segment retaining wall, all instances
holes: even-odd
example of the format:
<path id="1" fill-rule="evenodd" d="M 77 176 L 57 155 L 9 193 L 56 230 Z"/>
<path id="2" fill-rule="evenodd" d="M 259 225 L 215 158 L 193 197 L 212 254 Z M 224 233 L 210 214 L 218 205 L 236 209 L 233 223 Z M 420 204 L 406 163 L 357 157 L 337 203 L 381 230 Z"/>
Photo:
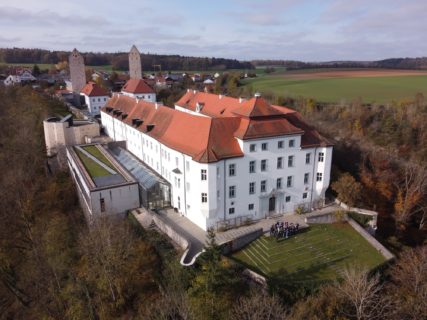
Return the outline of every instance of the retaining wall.
<path id="1" fill-rule="evenodd" d="M 307 214 L 305 218 L 305 222 L 311 224 L 329 224 L 337 222 L 340 220 L 333 212 L 330 212 L 326 213 L 313 213 Z"/>
<path id="2" fill-rule="evenodd" d="M 253 231 L 249 233 L 243 235 L 237 238 L 224 243 L 222 249 L 223 254 L 229 254 L 238 250 L 242 248 L 251 242 L 255 240 L 263 234 L 263 229 L 261 228 Z"/>
<path id="3" fill-rule="evenodd" d="M 367 231 L 351 218 L 348 218 L 348 223 L 363 237 L 379 252 L 383 255 L 386 260 L 394 259 L 394 255 L 377 240 L 371 235 Z"/>

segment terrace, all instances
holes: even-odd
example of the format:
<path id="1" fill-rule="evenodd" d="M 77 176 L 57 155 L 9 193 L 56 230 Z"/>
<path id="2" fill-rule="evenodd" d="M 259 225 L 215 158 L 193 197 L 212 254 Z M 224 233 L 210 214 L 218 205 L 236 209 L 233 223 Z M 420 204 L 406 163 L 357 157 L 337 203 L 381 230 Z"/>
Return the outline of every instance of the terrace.
<path id="1" fill-rule="evenodd" d="M 231 256 L 233 259 L 267 277 L 276 277 L 291 283 L 308 283 L 329 281 L 339 278 L 341 272 L 346 266 L 355 265 L 365 266 L 371 270 L 385 262 L 385 258 L 347 223 L 337 223 L 333 224 L 321 224 L 311 225 L 296 235 L 286 239 L 277 240 L 273 237 L 263 236 Z"/>

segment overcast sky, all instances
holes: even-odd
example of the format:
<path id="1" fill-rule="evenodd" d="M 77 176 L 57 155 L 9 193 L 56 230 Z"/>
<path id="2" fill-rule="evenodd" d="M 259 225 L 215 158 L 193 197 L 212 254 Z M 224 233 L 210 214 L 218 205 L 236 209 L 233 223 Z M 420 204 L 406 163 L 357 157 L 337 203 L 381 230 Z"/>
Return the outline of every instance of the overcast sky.
<path id="1" fill-rule="evenodd" d="M 97 0 L 0 0 L 0 47 L 35 47 L 49 49 L 71 50 L 75 47 L 81 51 L 127 51 L 135 43 L 141 52 L 246 59 L 291 59 L 309 61 L 342 60 L 369 60 L 393 57 L 408 57 L 427 56 L 427 0 L 213 0 L 159 0 L 155 1 L 137 0 L 115 1 Z"/>

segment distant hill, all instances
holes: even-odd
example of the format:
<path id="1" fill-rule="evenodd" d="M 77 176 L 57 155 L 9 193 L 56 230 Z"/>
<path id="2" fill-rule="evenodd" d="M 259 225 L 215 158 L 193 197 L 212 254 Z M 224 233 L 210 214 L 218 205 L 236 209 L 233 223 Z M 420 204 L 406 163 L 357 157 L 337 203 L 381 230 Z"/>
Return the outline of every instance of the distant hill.
<path id="1" fill-rule="evenodd" d="M 396 58 L 374 61 L 339 61 L 317 62 L 306 62 L 290 60 L 255 60 L 251 61 L 254 66 L 280 66 L 285 67 L 290 70 L 299 69 L 326 68 L 375 68 L 398 69 L 414 69 L 427 70 L 427 57 L 421 57 L 419 58 Z"/>
<path id="2" fill-rule="evenodd" d="M 236 69 L 252 69 L 255 67 L 249 62 L 244 62 L 233 59 L 198 57 L 194 57 L 175 55 L 141 54 L 142 70 L 153 70 L 153 65 L 161 65 L 162 70 L 198 70 L 203 71 L 207 70 Z M 10 48 L 0 48 L 0 62 L 7 63 L 55 64 L 62 61 L 67 61 L 70 52 L 64 51 L 52 51 L 40 49 Z M 82 52 L 86 65 L 96 66 L 107 65 L 112 65 L 113 69 L 127 71 L 128 69 L 128 52 L 109 53 L 89 52 Z"/>

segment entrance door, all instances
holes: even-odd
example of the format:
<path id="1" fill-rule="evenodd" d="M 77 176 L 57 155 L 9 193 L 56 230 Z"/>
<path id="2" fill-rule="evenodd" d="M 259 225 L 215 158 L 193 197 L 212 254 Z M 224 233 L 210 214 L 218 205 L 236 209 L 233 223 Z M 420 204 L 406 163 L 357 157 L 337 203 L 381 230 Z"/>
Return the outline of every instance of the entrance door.
<path id="1" fill-rule="evenodd" d="M 276 199 L 275 197 L 271 197 L 270 199 L 269 197 L 269 212 L 271 212 L 275 211 Z"/>

